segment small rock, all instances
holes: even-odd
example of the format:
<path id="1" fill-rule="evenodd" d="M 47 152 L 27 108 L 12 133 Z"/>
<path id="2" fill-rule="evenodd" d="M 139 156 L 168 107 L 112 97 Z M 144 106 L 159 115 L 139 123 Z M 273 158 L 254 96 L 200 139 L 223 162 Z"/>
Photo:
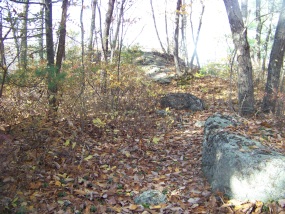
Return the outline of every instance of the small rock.
<path id="1" fill-rule="evenodd" d="M 200 128 L 204 126 L 205 125 L 205 121 L 198 121 L 193 125 L 196 127 Z"/>
<path id="2" fill-rule="evenodd" d="M 138 196 L 134 198 L 134 202 L 137 204 L 142 204 L 157 205 L 162 203 L 166 203 L 167 200 L 166 195 L 162 194 L 160 191 L 154 190 L 147 190 Z"/>
<path id="3" fill-rule="evenodd" d="M 197 197 L 193 198 L 189 198 L 188 201 L 190 204 L 195 204 L 199 203 L 199 202 L 201 199 Z"/>

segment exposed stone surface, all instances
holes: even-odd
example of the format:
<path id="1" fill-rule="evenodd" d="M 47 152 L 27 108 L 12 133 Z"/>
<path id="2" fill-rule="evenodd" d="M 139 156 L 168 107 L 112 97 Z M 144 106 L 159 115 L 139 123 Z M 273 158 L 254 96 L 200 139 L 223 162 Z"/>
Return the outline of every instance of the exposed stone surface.
<path id="1" fill-rule="evenodd" d="M 226 126 L 235 126 L 239 124 L 231 117 L 217 114 L 208 118 L 205 124 L 204 135 L 202 161 L 202 168 L 205 175 L 212 187 L 213 191 L 219 191 L 223 192 L 231 198 L 242 200 L 257 200 L 265 202 L 272 200 L 277 200 L 285 197 L 285 156 L 263 145 L 259 142 L 251 140 L 243 136 L 223 130 Z"/>
<path id="2" fill-rule="evenodd" d="M 156 205 L 163 203 L 166 203 L 167 200 L 166 195 L 162 194 L 160 191 L 156 190 L 148 190 L 142 193 L 138 196 L 134 198 L 134 202 L 137 204 L 141 204 Z"/>
<path id="3" fill-rule="evenodd" d="M 142 56 L 139 57 L 134 60 L 134 63 L 141 66 L 147 76 L 153 80 L 159 83 L 164 84 L 169 84 L 171 81 L 175 76 L 175 69 L 173 59 L 173 55 L 169 54 L 165 54 L 157 52 L 143 52 Z M 185 65 L 184 64 L 182 60 L 180 60 L 181 67 Z"/>
<path id="4" fill-rule="evenodd" d="M 168 107 L 180 110 L 184 109 L 186 110 L 199 111 L 204 110 L 204 105 L 202 100 L 191 94 L 187 93 L 170 93 L 161 98 L 160 103 L 162 108 L 164 108 Z"/>

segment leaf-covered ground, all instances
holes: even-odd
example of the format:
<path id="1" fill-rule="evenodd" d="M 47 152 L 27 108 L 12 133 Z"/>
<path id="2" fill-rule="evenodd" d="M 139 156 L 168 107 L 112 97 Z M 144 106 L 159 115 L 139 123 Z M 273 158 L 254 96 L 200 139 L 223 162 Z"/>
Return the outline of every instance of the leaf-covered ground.
<path id="1" fill-rule="evenodd" d="M 96 117 L 85 122 L 86 131 L 80 131 L 81 124 L 78 120 L 64 119 L 54 122 L 43 122 L 44 118 L 38 117 L 31 117 L 12 128 L 11 134 L 0 133 L 0 159 L 1 163 L 0 188 L 0 213 L 150 213 L 285 213 L 285 201 L 281 200 L 270 204 L 263 204 L 259 202 L 247 202 L 229 201 L 220 193 L 212 193 L 209 185 L 203 176 L 201 169 L 201 160 L 203 133 L 203 122 L 211 115 L 216 112 L 235 114 L 229 107 L 228 96 L 229 82 L 218 78 L 206 77 L 190 81 L 188 85 L 179 86 L 176 82 L 167 86 L 163 86 L 165 93 L 182 91 L 191 93 L 205 100 L 206 110 L 201 112 L 179 111 L 167 109 L 167 115 L 163 116 L 152 110 L 137 114 L 123 115 L 118 119 L 104 121 Z M 240 118 L 244 124 L 236 131 L 284 152 L 284 142 L 283 121 L 275 119 L 272 115 L 263 115 L 258 114 L 252 118 Z M 158 190 L 167 195 L 168 203 L 155 206 L 145 205 L 137 205 L 133 202 L 135 196 L 147 189 Z M 233 98 L 233 105 L 237 102 Z"/>

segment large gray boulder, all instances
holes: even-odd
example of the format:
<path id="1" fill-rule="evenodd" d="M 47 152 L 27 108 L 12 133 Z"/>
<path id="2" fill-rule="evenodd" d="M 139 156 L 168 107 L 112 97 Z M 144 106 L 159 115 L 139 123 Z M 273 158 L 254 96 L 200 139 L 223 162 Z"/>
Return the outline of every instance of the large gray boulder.
<path id="1" fill-rule="evenodd" d="M 161 107 L 164 108 L 169 107 L 175 109 L 180 110 L 184 109 L 185 110 L 199 111 L 204 110 L 204 104 L 202 100 L 195 96 L 191 94 L 187 93 L 171 93 L 162 97 L 160 101 Z"/>
<path id="2" fill-rule="evenodd" d="M 285 198 L 285 156 L 263 145 L 259 142 L 251 140 L 243 136 L 231 132 L 225 131 L 225 127 L 239 125 L 232 117 L 217 114 L 208 118 L 205 124 L 204 135 L 202 161 L 202 168 L 205 175 L 212 187 L 213 191 L 221 191 L 231 198 L 242 200 L 257 200 L 265 202 Z"/>

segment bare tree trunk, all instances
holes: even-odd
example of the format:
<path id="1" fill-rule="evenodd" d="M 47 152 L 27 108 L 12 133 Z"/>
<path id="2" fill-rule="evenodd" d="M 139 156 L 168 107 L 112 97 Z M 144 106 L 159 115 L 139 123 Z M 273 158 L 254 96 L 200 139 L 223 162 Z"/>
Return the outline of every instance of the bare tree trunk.
<path id="1" fill-rule="evenodd" d="M 57 52 L 56 61 L 56 68 L 58 71 L 56 72 L 60 73 L 61 68 L 64 55 L 65 55 L 65 50 L 66 32 L 66 26 L 67 16 L 68 4 L 69 4 L 68 0 L 63 0 L 62 3 L 62 13 L 60 25 L 59 34 L 59 39 Z"/>
<path id="2" fill-rule="evenodd" d="M 23 21 L 23 24 L 21 32 L 21 57 L 20 55 L 21 63 L 21 67 L 24 69 L 28 68 L 27 67 L 27 47 L 28 49 L 27 42 L 27 24 L 28 18 L 29 4 L 29 0 L 27 0 L 27 2 L 28 3 L 24 4 Z"/>
<path id="3" fill-rule="evenodd" d="M 267 32 L 266 37 L 264 44 L 264 55 L 262 61 L 262 73 L 263 71 L 262 78 L 266 77 L 265 76 L 266 66 L 266 64 L 268 53 L 268 49 L 269 41 L 271 36 L 272 30 L 272 23 L 273 17 L 274 5 L 275 1 L 273 0 L 272 4 L 269 6 L 268 11 L 269 9 L 268 13 L 270 14 L 269 22 L 270 22 Z"/>
<path id="4" fill-rule="evenodd" d="M 81 108 L 80 112 L 81 128 L 82 132 L 85 128 L 85 120 L 87 115 L 86 114 L 86 109 L 85 92 L 85 73 L 84 58 L 85 54 L 84 43 L 84 24 L 83 20 L 84 6 L 84 0 L 82 0 L 81 5 L 80 19 L 81 37 L 81 64 L 82 70 L 81 81 L 80 100 Z M 93 2 L 93 4 L 96 4 L 96 2 Z M 91 42 L 93 40 L 93 36 L 92 35 L 92 39 Z M 93 21 L 95 21 L 95 16 L 94 19 Z M 90 50 L 90 46 L 89 47 L 89 52 Z M 93 9 L 95 10 L 95 6 Z M 92 25 L 91 23 L 91 27 L 92 29 Z M 92 43 L 91 46 L 93 46 Z M 95 29 L 95 24 L 94 27 Z M 90 43 L 88 44 L 90 45 Z M 93 30 L 94 32 L 94 29 Z M 92 52 L 92 49 L 91 50 Z"/>
<path id="5" fill-rule="evenodd" d="M 108 5 L 108 9 L 106 14 L 105 23 L 105 27 L 103 37 L 102 46 L 104 57 L 105 62 L 107 63 L 108 61 L 108 48 L 109 42 L 110 26 L 111 24 L 114 7 L 115 0 L 109 0 Z M 101 72 L 101 90 L 104 95 L 107 91 L 107 71 L 106 69 L 102 69 Z"/>
<path id="6" fill-rule="evenodd" d="M 88 51 L 92 61 L 93 59 L 93 52 L 92 54 L 93 50 L 93 46 L 94 46 L 93 42 L 94 40 L 95 26 L 96 10 L 97 0 L 92 0 L 91 5 L 92 14 L 91 17 L 90 34 L 89 38 Z"/>
<path id="7" fill-rule="evenodd" d="M 165 27 L 166 33 L 167 47 L 167 54 L 170 54 L 170 45 L 169 38 L 168 27 L 167 12 L 167 0 L 165 0 L 165 10 L 164 14 L 165 12 L 165 18 L 164 16 L 165 20 Z"/>
<path id="8" fill-rule="evenodd" d="M 193 65 L 195 57 L 196 57 L 197 64 L 198 68 L 200 68 L 199 57 L 198 58 L 197 47 L 200 34 L 200 32 L 202 24 L 203 15 L 204 15 L 205 6 L 203 2 L 204 1 L 200 1 L 200 2 L 202 6 L 202 10 L 200 15 L 198 28 L 197 30 L 196 37 L 194 40 L 193 28 L 193 24 L 191 19 L 191 24 L 193 39 L 194 45 L 194 49 L 191 59 L 190 64 L 192 70 L 194 65 Z"/>
<path id="9" fill-rule="evenodd" d="M 7 69 L 5 56 L 4 47 L 3 29 L 2 20 L 2 12 L 3 8 L 1 6 L 0 9 L 0 67 L 2 70 L 3 71 L 1 84 L 0 91 L 0 98 L 2 97 L 3 93 L 4 85 L 7 74 Z"/>
<path id="10" fill-rule="evenodd" d="M 276 108 L 276 115 L 280 116 L 284 115 L 284 100 L 282 99 L 278 99 L 277 105 Z M 280 92 L 284 94 L 285 90 L 284 92 L 284 69 L 283 67 L 282 73 L 280 79 L 281 79 L 280 82 Z"/>
<path id="11" fill-rule="evenodd" d="M 188 66 L 189 64 L 188 56 L 187 45 L 186 33 L 187 23 L 187 16 L 186 11 L 182 11 L 182 21 L 181 26 L 182 24 L 181 29 L 181 39 L 183 55 L 185 65 Z M 183 5 L 186 5 L 185 0 L 183 0 Z"/>
<path id="12" fill-rule="evenodd" d="M 254 113 L 254 99 L 252 73 L 252 67 L 250 53 L 250 48 L 247 39 L 247 31 L 245 27 L 243 22 L 241 10 L 240 11 L 238 0 L 224 0 L 224 2 L 227 12 L 232 34 L 234 44 L 237 51 L 238 71 L 238 93 L 239 107 L 239 111 L 241 115 L 248 115 Z"/>
<path id="13" fill-rule="evenodd" d="M 122 0 L 120 8 L 120 12 L 118 16 L 118 19 L 116 28 L 115 33 L 111 46 L 111 62 L 112 62 L 114 55 L 115 50 L 117 45 L 117 41 L 119 40 L 119 30 L 121 26 L 122 19 L 124 10 L 124 5 L 126 1 L 127 0 Z"/>
<path id="14" fill-rule="evenodd" d="M 285 29 L 285 10 L 284 12 L 285 4 L 285 0 L 283 0 L 282 7 L 279 18 L 274 38 L 274 42 L 272 48 L 269 61 L 268 69 L 267 84 L 266 82 L 265 94 L 263 100 L 263 106 L 262 108 L 264 112 L 269 112 L 271 111 L 275 113 L 276 111 L 276 105 L 278 96 L 280 79 L 280 72 L 283 65 L 283 62 L 285 50 L 285 39 L 284 35 Z"/>
<path id="15" fill-rule="evenodd" d="M 179 58 L 179 40 L 179 21 L 181 5 L 181 0 L 177 0 L 176 12 L 175 21 L 174 41 L 174 51 L 173 53 L 175 65 L 176 71 L 177 76 L 181 76 L 182 74 L 180 67 Z"/>
<path id="16" fill-rule="evenodd" d="M 47 59 L 47 63 L 48 67 L 53 67 L 54 65 L 54 48 L 53 35 L 52 14 L 52 0 L 45 0 L 45 7 L 46 5 L 45 12 L 45 17 L 46 35 L 46 45 Z"/>
<path id="17" fill-rule="evenodd" d="M 110 28 L 112 19 L 113 12 L 114 8 L 115 0 L 109 0 L 108 5 L 108 9 L 106 15 L 105 22 L 105 26 L 103 36 L 102 46 L 104 54 L 105 61 L 107 62 L 108 49 L 109 43 Z"/>
<path id="18" fill-rule="evenodd" d="M 39 54 L 40 60 L 43 60 L 44 58 L 44 42 L 43 38 L 44 32 L 44 11 L 45 9 L 43 5 L 40 12 L 40 20 L 41 18 L 40 22 L 41 21 L 40 25 L 41 27 L 40 32 L 42 36 L 40 36 L 38 40 L 39 44 Z"/>
<path id="19" fill-rule="evenodd" d="M 59 105 L 57 94 L 58 94 L 58 75 L 59 75 L 65 50 L 66 25 L 67 13 L 68 4 L 68 0 L 63 0 L 62 5 L 62 13 L 59 32 L 59 37 L 58 48 L 56 58 L 56 66 L 54 60 L 54 50 L 53 48 L 54 44 L 53 40 L 52 19 L 52 0 L 46 0 L 46 43 L 47 55 L 48 77 L 48 84 L 49 114 L 52 118 L 56 116 L 56 113 L 58 109 Z"/>
<path id="20" fill-rule="evenodd" d="M 150 0 L 150 2 L 152 13 L 153 20 L 155 29 L 157 36 L 158 39 L 163 52 L 166 53 L 167 53 L 161 41 L 158 31 L 156 21 L 153 7 L 152 0 Z"/>
<path id="21" fill-rule="evenodd" d="M 256 65 L 257 63 L 259 70 L 261 67 L 261 33 L 262 29 L 261 14 L 260 12 L 261 8 L 261 0 L 256 0 L 256 19 L 257 23 L 256 34 Z"/>

